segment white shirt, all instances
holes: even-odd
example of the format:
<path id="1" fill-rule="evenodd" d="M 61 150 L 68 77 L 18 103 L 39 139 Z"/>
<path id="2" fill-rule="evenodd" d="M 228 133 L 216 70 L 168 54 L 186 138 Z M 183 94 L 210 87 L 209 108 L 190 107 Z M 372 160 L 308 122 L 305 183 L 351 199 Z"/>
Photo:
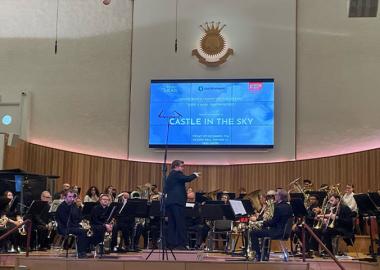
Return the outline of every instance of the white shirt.
<path id="1" fill-rule="evenodd" d="M 354 194 L 353 192 L 349 194 L 346 193 L 344 194 L 342 200 L 343 198 L 343 201 L 352 211 L 357 212 L 358 212 L 357 204 L 354 198 Z"/>

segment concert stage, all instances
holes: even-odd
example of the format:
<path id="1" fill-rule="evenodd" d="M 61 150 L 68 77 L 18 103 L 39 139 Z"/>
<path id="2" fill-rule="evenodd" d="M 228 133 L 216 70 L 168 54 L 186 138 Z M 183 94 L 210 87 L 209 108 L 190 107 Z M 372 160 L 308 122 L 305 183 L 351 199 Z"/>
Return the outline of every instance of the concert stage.
<path id="1" fill-rule="evenodd" d="M 155 252 L 148 261 L 145 260 L 149 253 L 149 249 L 138 253 L 115 254 L 107 255 L 100 259 L 96 258 L 80 259 L 75 258 L 71 252 L 66 259 L 64 252 L 55 251 L 43 252 L 32 252 L 29 257 L 22 255 L 0 255 L 0 269 L 13 269 L 5 266 L 17 266 L 24 266 L 31 270 L 61 270 L 80 269 L 103 270 L 107 269 L 118 270 L 126 270 L 128 269 L 141 270 L 163 269 L 168 270 L 331 270 L 340 268 L 330 259 L 322 259 L 317 257 L 313 259 L 308 259 L 305 263 L 299 258 L 295 258 L 291 257 L 288 262 L 283 262 L 280 257 L 280 254 L 271 254 L 270 262 L 262 262 L 230 261 L 233 260 L 245 259 L 240 257 L 234 257 L 220 253 L 211 253 L 192 251 L 175 251 L 176 262 L 169 251 L 168 255 L 169 261 L 161 261 L 162 254 Z M 354 259 L 346 260 L 339 260 L 346 270 L 376 270 L 380 269 L 379 264 L 359 261 Z"/>

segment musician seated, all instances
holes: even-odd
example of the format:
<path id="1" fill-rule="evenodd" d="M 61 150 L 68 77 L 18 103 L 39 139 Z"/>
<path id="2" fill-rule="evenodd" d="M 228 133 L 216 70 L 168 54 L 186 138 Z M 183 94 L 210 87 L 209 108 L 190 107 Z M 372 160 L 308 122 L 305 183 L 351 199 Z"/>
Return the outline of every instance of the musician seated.
<path id="1" fill-rule="evenodd" d="M 352 184 L 347 184 L 345 190 L 345 192 L 342 198 L 342 202 L 350 208 L 352 212 L 358 213 L 358 209 L 357 204 L 354 197 L 355 193 L 354 192 L 354 185 Z"/>
<path id="2" fill-rule="evenodd" d="M 311 228 L 315 225 L 316 216 L 320 211 L 319 204 L 319 200 L 317 195 L 312 194 L 308 196 L 307 204 L 308 206 L 306 210 L 305 223 L 306 224 Z M 306 251 L 308 257 L 312 259 L 313 253 L 314 251 L 318 251 L 318 242 L 312 237 L 311 236 L 309 232 L 305 230 L 305 253 Z M 297 237 L 297 238 L 293 238 L 292 237 L 293 241 L 297 241 L 298 238 L 302 242 L 302 228 L 303 227 L 299 226 L 301 221 L 302 223 L 302 219 L 298 220 L 300 221 L 293 225 L 293 231 Z M 296 243 L 298 242 L 293 242 Z"/>
<path id="3" fill-rule="evenodd" d="M 275 196 L 275 205 L 274 209 L 273 218 L 267 221 L 263 222 L 263 229 L 254 229 L 251 233 L 252 247 L 255 252 L 255 256 L 257 261 L 261 261 L 261 251 L 259 242 L 259 238 L 268 237 L 274 238 L 278 238 L 282 237 L 285 228 L 289 218 L 293 217 L 293 212 L 291 207 L 288 203 L 288 193 L 284 190 L 279 190 Z"/>
<path id="4" fill-rule="evenodd" d="M 107 194 L 101 194 L 99 198 L 99 203 L 92 209 L 91 213 L 90 222 L 93 235 L 91 240 L 91 244 L 95 246 L 101 243 L 103 243 L 105 234 L 106 232 L 111 233 L 112 231 L 112 227 L 111 220 L 109 220 L 110 216 L 109 207 L 111 200 L 110 196 Z M 103 249 L 99 252 L 103 253 Z"/>
<path id="5" fill-rule="evenodd" d="M 5 233 L 17 226 L 21 224 L 23 220 L 18 210 L 17 204 L 15 202 L 15 197 L 11 191 L 5 191 L 3 196 L 9 200 L 8 204 L 4 209 L 1 214 L 2 219 L 4 223 L 4 226 L 1 226 L 0 236 Z M 1 241 L 0 246 L 2 252 L 20 252 L 23 245 L 24 245 L 25 239 L 22 238 L 20 234 L 16 231 L 17 232 L 11 234 L 8 238 Z"/>
<path id="6" fill-rule="evenodd" d="M 223 193 L 221 196 L 221 199 L 219 199 L 225 203 L 223 204 L 229 204 L 229 195 L 227 193 Z"/>
<path id="7" fill-rule="evenodd" d="M 82 219 L 82 215 L 80 210 L 75 204 L 76 195 L 73 190 L 70 189 L 65 192 L 64 196 L 64 200 L 58 207 L 56 213 L 56 221 L 58 226 L 57 229 L 59 234 L 63 236 L 67 236 L 71 233 L 77 237 L 77 246 L 78 258 L 87 258 L 86 252 L 89 247 L 89 240 L 84 229 L 79 225 Z"/>
<path id="8" fill-rule="evenodd" d="M 127 213 L 123 212 L 123 210 L 130 196 L 128 192 L 124 191 L 121 197 L 121 201 L 122 205 L 117 211 L 116 217 L 116 221 L 113 227 L 112 232 L 111 244 L 110 249 L 114 251 L 124 252 L 123 251 L 135 250 L 135 248 L 131 243 L 139 243 L 137 238 L 141 236 L 133 233 L 135 224 L 135 218 Z M 124 241 L 124 245 L 127 249 L 125 250 L 122 248 L 122 244 L 121 242 L 119 248 L 117 248 L 117 236 L 119 231 L 121 230 Z M 130 241 L 131 236 L 136 238 Z"/>
<path id="9" fill-rule="evenodd" d="M 151 191 L 149 197 L 149 201 L 155 201 L 160 200 L 162 194 L 161 191 L 160 193 L 156 184 L 152 184 L 151 189 Z"/>
<path id="10" fill-rule="evenodd" d="M 41 201 L 47 202 L 38 214 L 31 215 L 26 218 L 31 219 L 32 223 L 32 246 L 37 246 L 39 243 L 38 250 L 45 251 L 50 248 L 50 240 L 48 239 L 49 231 L 49 217 L 49 210 L 50 208 L 49 203 L 51 203 L 52 195 L 47 191 L 43 191 L 40 196 Z M 38 239 L 38 244 L 37 242 Z"/>
<path id="11" fill-rule="evenodd" d="M 205 223 L 200 216 L 201 215 L 191 216 L 187 216 L 186 214 L 186 223 L 187 231 L 195 233 L 196 238 L 194 248 L 197 249 L 202 245 L 206 239 L 208 234 L 208 232 L 210 229 Z M 190 204 L 194 204 L 193 208 L 195 213 L 199 213 L 199 205 L 200 204 L 196 203 L 195 196 L 195 192 L 192 191 L 187 193 L 187 205 Z"/>
<path id="12" fill-rule="evenodd" d="M 348 245 L 351 245 L 354 239 L 353 226 L 353 218 L 355 215 L 348 206 L 344 204 L 339 195 L 333 193 L 329 199 L 330 208 L 328 209 L 328 213 L 324 215 L 319 215 L 318 218 L 323 218 L 322 239 L 328 249 L 333 253 L 333 249 L 332 240 L 335 236 L 339 235 L 343 236 L 343 238 Z"/>
<path id="13" fill-rule="evenodd" d="M 259 202 L 261 206 L 260 210 L 256 209 L 255 208 L 256 212 L 250 218 L 250 222 L 267 221 L 271 219 L 272 219 L 273 215 L 275 196 L 276 192 L 273 190 L 269 190 L 266 195 L 266 196 L 259 194 Z M 260 223 L 255 223 L 255 227 L 261 226 Z"/>
<path id="14" fill-rule="evenodd" d="M 63 199 L 66 192 L 66 191 L 70 189 L 71 185 L 68 183 L 64 183 L 62 187 L 62 190 L 55 193 L 53 197 L 54 201 L 55 200 Z"/>
<path id="15" fill-rule="evenodd" d="M 84 198 L 84 202 L 98 202 L 100 194 L 100 193 L 97 187 L 96 186 L 92 186 L 87 190 L 86 194 Z"/>

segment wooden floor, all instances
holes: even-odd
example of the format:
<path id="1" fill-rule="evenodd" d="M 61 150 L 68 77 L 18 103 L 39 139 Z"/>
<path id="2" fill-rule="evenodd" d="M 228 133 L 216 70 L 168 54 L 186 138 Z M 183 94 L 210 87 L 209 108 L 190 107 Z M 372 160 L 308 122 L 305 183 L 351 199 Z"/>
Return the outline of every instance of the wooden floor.
<path id="1" fill-rule="evenodd" d="M 113 254 L 107 255 L 100 259 L 99 258 L 77 259 L 72 252 L 67 259 L 65 253 L 58 250 L 44 252 L 31 252 L 29 258 L 22 254 L 0 255 L 0 269 L 18 269 L 19 266 L 27 266 L 20 269 L 41 270 L 69 270 L 73 269 L 86 270 L 156 270 L 160 269 L 171 270 L 327 270 L 340 269 L 331 259 L 323 259 L 318 257 L 302 262 L 301 258 L 293 258 L 292 256 L 288 262 L 283 262 L 279 253 L 271 254 L 270 262 L 261 262 L 257 263 L 244 261 L 242 257 L 234 257 L 220 253 L 211 253 L 192 251 L 174 251 L 177 260 L 175 260 L 170 252 L 168 254 L 168 260 L 162 260 L 162 254 L 157 251 L 152 254 L 148 261 L 146 259 L 150 251 L 146 250 L 138 253 Z M 380 270 L 379 264 L 360 261 L 355 258 L 346 257 L 339 259 L 346 270 Z M 232 261 L 240 259 L 242 261 Z"/>

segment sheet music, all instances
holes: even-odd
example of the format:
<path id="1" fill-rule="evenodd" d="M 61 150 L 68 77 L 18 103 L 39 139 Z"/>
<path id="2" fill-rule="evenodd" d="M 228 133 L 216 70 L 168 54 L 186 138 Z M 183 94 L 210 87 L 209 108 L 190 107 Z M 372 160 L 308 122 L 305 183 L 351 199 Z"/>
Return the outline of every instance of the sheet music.
<path id="1" fill-rule="evenodd" d="M 186 203 L 186 207 L 193 208 L 194 208 L 195 204 L 196 203 Z"/>
<path id="2" fill-rule="evenodd" d="M 240 215 L 245 215 L 247 214 L 242 202 L 243 201 L 237 200 L 229 200 L 229 202 L 232 208 L 235 215 L 235 216 Z"/>

